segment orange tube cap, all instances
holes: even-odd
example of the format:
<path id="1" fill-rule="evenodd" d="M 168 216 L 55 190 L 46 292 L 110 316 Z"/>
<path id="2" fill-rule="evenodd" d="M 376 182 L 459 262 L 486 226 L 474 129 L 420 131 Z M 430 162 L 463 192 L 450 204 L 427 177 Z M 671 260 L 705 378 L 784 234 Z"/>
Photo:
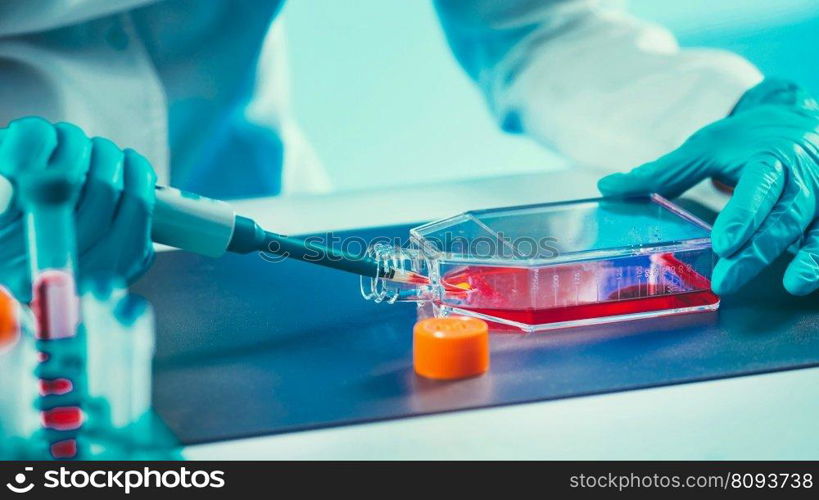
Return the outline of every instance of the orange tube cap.
<path id="1" fill-rule="evenodd" d="M 430 318 L 419 321 L 414 325 L 413 348 L 413 357 L 415 372 L 424 377 L 435 379 L 457 379 L 471 377 L 485 373 L 489 368 L 490 357 L 488 327 L 484 321 L 474 318 L 454 316 L 442 318 Z"/>
<path id="2" fill-rule="evenodd" d="M 17 314 L 17 303 L 9 293 L 4 289 L 0 287 L 0 348 L 15 341 L 17 337 L 19 329 Z"/>

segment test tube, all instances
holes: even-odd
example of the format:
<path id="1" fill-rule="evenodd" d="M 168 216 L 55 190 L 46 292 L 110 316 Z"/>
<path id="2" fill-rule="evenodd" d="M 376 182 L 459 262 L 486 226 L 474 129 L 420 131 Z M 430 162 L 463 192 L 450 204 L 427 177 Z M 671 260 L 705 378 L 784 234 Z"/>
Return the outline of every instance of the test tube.
<path id="1" fill-rule="evenodd" d="M 128 293 L 124 285 L 111 281 L 95 281 L 82 295 L 83 330 L 87 340 L 88 399 L 87 408 L 90 418 L 87 431 L 95 446 L 94 458 L 132 459 L 141 458 L 179 458 L 172 455 L 175 442 L 163 441 L 164 434 L 158 431 L 151 409 L 151 370 L 154 347 L 154 322 L 153 311 L 146 300 Z"/>
<path id="2" fill-rule="evenodd" d="M 43 431 L 50 456 L 58 459 L 75 458 L 81 455 L 77 437 L 85 419 L 82 409 L 82 402 L 85 397 L 85 339 L 78 335 L 79 317 L 79 304 L 74 276 L 76 249 L 76 237 L 73 208 L 80 187 L 59 171 L 51 172 L 46 170 L 19 180 L 19 194 L 24 217 L 33 288 L 32 309 L 36 320 L 37 346 L 41 353 L 41 362 L 36 371 L 40 379 L 41 393 L 38 403 Z"/>
<path id="3" fill-rule="evenodd" d="M 38 361 L 32 329 L 32 319 L 29 311 L 18 303 L 7 289 L 0 287 L 0 459 L 14 460 L 37 458 L 31 451 L 33 439 L 39 427 L 39 418 L 35 405 L 38 395 L 38 386 L 34 371 Z"/>

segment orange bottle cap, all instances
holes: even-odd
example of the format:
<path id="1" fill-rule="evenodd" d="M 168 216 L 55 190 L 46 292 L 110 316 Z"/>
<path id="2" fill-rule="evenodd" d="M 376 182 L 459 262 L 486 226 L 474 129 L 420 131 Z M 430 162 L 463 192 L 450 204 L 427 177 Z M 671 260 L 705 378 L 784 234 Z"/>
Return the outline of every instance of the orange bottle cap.
<path id="1" fill-rule="evenodd" d="M 19 330 L 17 304 L 14 298 L 4 289 L 0 286 L 0 348 L 14 342 L 17 338 Z"/>
<path id="2" fill-rule="evenodd" d="M 456 379 L 476 376 L 484 373 L 488 370 L 490 357 L 488 327 L 485 322 L 477 318 L 461 317 L 446 317 L 444 318 L 429 318 L 417 322 L 414 327 L 414 366 L 416 373 L 427 378 L 440 379 Z"/>

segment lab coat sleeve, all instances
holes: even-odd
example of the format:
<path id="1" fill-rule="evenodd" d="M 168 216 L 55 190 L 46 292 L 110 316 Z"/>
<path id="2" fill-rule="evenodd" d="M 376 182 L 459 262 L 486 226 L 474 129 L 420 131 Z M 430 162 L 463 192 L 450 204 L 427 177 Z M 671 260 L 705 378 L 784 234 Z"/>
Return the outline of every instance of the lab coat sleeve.
<path id="1" fill-rule="evenodd" d="M 85 21 L 125 11 L 152 3 L 159 0 L 8 0 L 1 0 L 0 5 L 0 37 L 11 36 L 44 31 Z"/>
<path id="2" fill-rule="evenodd" d="M 635 18 L 617 7 L 620 3 L 591 0 L 436 0 L 436 7 L 449 42 L 458 61 L 483 92 L 491 110 L 504 130 L 525 133 L 565 155 L 576 164 L 596 167 L 601 171 L 621 170 L 650 160 L 675 148 L 699 128 L 728 114 L 745 90 L 759 82 L 763 75 L 750 63 L 736 54 L 719 50 L 680 48 L 672 34 L 663 27 Z"/>

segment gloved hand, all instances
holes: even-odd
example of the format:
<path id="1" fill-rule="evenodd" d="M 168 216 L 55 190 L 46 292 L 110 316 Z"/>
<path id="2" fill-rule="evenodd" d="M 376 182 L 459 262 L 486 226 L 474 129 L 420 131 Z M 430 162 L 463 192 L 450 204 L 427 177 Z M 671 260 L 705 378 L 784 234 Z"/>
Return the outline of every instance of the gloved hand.
<path id="1" fill-rule="evenodd" d="M 90 139 L 77 127 L 66 123 L 51 124 L 39 118 L 24 118 L 13 122 L 5 129 L 0 130 L 0 174 L 10 182 L 12 187 L 27 176 L 61 173 L 77 188 L 73 197 L 75 205 L 79 278 L 117 277 L 130 281 L 135 279 L 152 263 L 153 251 L 150 236 L 151 216 L 154 204 L 155 173 L 147 160 L 131 149 L 121 150 L 111 141 L 97 137 Z M 19 201 L 16 196 L 0 216 L 0 283 L 10 289 L 20 300 L 28 301 L 31 294 L 30 273 L 25 243 L 24 224 Z"/>
<path id="2" fill-rule="evenodd" d="M 767 80 L 746 92 L 730 116 L 705 127 L 692 136 L 675 151 L 624 174 L 613 174 L 601 179 L 597 186 L 604 195 L 621 195 L 655 192 L 668 197 L 677 196 L 707 177 L 735 186 L 733 196 L 715 222 L 712 233 L 713 249 L 720 258 L 713 272 L 712 287 L 717 294 L 732 292 L 752 278 L 792 245 L 799 249 L 784 274 L 783 283 L 787 291 L 795 295 L 806 295 L 819 287 L 819 225 L 816 218 L 819 213 L 819 104 L 796 85 L 776 80 Z"/>

